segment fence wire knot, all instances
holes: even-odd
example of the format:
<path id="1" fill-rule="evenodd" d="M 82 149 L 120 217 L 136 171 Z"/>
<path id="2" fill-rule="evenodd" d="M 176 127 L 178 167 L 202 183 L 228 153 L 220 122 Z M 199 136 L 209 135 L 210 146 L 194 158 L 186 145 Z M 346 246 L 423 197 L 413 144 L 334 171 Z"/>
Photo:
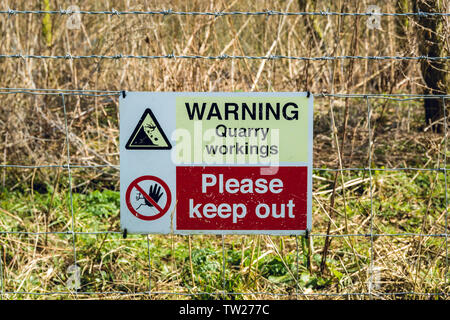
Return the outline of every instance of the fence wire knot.
<path id="1" fill-rule="evenodd" d="M 111 10 L 111 15 L 114 15 L 119 16 L 120 14 L 120 12 L 113 8 Z"/>
<path id="2" fill-rule="evenodd" d="M 15 15 L 16 15 L 16 11 L 12 9 L 8 8 L 7 11 L 8 16 Z"/>
<path id="3" fill-rule="evenodd" d="M 72 10 L 72 7 L 74 6 L 69 6 L 69 8 L 67 9 L 62 9 L 60 6 L 59 13 L 61 15 L 70 15 L 76 12 Z"/>
<path id="4" fill-rule="evenodd" d="M 161 11 L 163 12 L 161 13 L 165 16 L 173 13 L 173 11 L 170 7 L 169 9 Z"/>
<path id="5" fill-rule="evenodd" d="M 419 17 L 423 17 L 426 16 L 426 13 L 421 11 L 420 8 L 417 13 Z"/>

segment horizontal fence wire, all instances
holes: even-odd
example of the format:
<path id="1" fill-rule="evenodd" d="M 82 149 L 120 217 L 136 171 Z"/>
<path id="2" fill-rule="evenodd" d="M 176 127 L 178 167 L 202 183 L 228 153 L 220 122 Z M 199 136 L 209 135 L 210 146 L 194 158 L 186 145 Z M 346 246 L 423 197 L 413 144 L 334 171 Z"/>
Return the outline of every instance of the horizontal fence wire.
<path id="1" fill-rule="evenodd" d="M 174 11 L 170 9 L 155 11 L 139 11 L 135 10 L 131 11 L 118 11 L 113 8 L 108 11 L 93 11 L 61 9 L 59 10 L 17 10 L 13 9 L 1 10 L 0 13 L 11 16 L 21 14 L 45 14 L 68 15 L 74 14 L 93 15 L 113 15 L 117 16 L 124 15 L 151 15 L 168 16 L 172 15 L 183 16 L 210 16 L 214 17 L 233 16 L 318 16 L 367 16 L 420 17 L 443 17 L 450 16 L 450 13 L 442 12 L 424 12 L 420 11 L 416 12 L 400 13 L 374 12 L 332 12 L 327 10 L 314 12 L 284 12 L 271 10 L 259 11 L 212 11 L 208 12 L 188 11 Z"/>
<path id="2" fill-rule="evenodd" d="M 333 237 L 337 238 L 346 237 L 369 237 L 372 235 L 378 237 L 389 237 L 391 236 L 398 237 L 445 237 L 449 234 L 444 233 L 440 234 L 411 233 L 380 233 L 374 234 L 369 233 L 349 234 L 322 234 L 310 233 L 307 235 L 314 237 Z M 58 235 L 102 235 L 106 234 L 117 235 L 123 235 L 123 232 L 115 231 L 93 231 L 89 232 L 77 231 L 49 231 L 45 232 L 17 231 L 0 231 L 0 234 L 7 234 L 30 235 L 47 235 L 51 234 Z M 283 236 L 290 237 L 294 235 L 280 235 Z"/>
<path id="3" fill-rule="evenodd" d="M 409 167 L 387 168 L 325 168 L 313 168 L 313 170 L 318 171 L 340 172 L 349 171 L 370 171 L 368 170 L 377 171 L 433 171 L 442 172 L 450 170 L 444 167 L 442 168 L 427 168 Z M 70 165 L 63 165 L 65 164 L 57 165 L 28 165 L 6 164 L 0 164 L 0 168 L 14 168 L 29 169 L 52 168 L 61 168 L 68 169 Z M 69 168 L 88 168 L 92 169 L 101 168 L 112 168 L 116 170 L 120 169 L 120 165 L 111 165 L 107 164 L 103 165 L 83 165 L 71 164 Z"/>
<path id="4" fill-rule="evenodd" d="M 352 56 L 348 55 L 340 56 L 319 56 L 317 57 L 301 56 L 269 55 L 263 56 L 239 55 L 229 55 L 225 54 L 219 55 L 176 55 L 172 53 L 163 55 L 141 55 L 123 54 L 121 53 L 113 55 L 74 55 L 67 53 L 64 55 L 41 55 L 16 53 L 14 54 L 0 54 L 0 59 L 8 58 L 17 59 L 65 59 L 69 60 L 90 59 L 108 59 L 112 60 L 131 59 L 142 59 L 146 60 L 165 59 L 192 59 L 215 60 L 241 59 L 254 60 L 288 60 L 311 61 L 322 61 L 345 60 L 413 60 L 417 61 L 426 60 L 434 61 L 441 60 L 450 60 L 450 56 L 366 56 Z"/>
<path id="5" fill-rule="evenodd" d="M 442 296 L 447 297 L 449 294 L 443 292 L 427 293 L 410 291 L 412 292 L 391 292 L 369 293 L 365 292 L 353 293 L 286 293 L 260 292 L 198 292 L 190 293 L 163 291 L 151 291 L 129 292 L 119 291 L 97 292 L 66 291 L 56 292 L 37 292 L 15 291 L 8 291 L 3 294 L 16 295 L 41 295 L 45 296 L 52 295 L 117 295 L 125 296 L 144 295 L 165 295 L 188 296 L 193 297 L 201 295 L 216 296 L 223 296 L 230 295 L 235 296 L 258 295 L 265 295 L 277 297 L 304 296 L 302 297 L 318 297 L 322 296 L 327 297 L 338 297 L 361 296 L 403 296 L 407 295 L 422 296 L 427 296 L 431 297 L 436 296 Z"/>
<path id="6" fill-rule="evenodd" d="M 106 95 L 117 96 L 126 91 L 122 90 L 106 90 L 64 89 L 50 89 L 28 88 L 0 88 L 0 94 L 23 94 L 46 95 L 82 95 L 91 94 L 94 96 L 101 96 Z M 389 99 L 398 99 L 408 101 L 411 99 L 417 100 L 418 99 L 450 99 L 450 95 L 446 94 L 406 94 L 402 93 L 378 94 L 365 93 L 355 94 L 333 93 L 310 93 L 316 98 L 334 97 L 335 98 L 360 98 Z M 221 92 L 213 92 L 217 94 Z"/>

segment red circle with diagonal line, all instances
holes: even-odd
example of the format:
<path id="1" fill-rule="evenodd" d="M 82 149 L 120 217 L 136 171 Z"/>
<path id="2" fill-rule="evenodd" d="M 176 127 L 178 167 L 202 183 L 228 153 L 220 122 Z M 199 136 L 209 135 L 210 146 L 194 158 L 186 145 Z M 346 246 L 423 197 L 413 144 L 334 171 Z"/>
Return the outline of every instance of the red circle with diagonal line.
<path id="1" fill-rule="evenodd" d="M 148 175 L 147 176 L 143 176 L 136 179 L 132 182 L 127 189 L 126 194 L 126 204 L 131 213 L 138 218 L 142 220 L 148 221 L 155 220 L 162 217 L 169 210 L 171 203 L 171 193 L 169 188 L 167 184 L 161 179 L 157 177 Z M 161 185 L 165 192 L 167 196 L 167 200 L 165 205 L 163 208 L 157 204 L 157 202 L 146 193 L 137 183 L 147 180 L 154 181 Z M 148 201 L 158 210 L 158 214 L 151 216 L 147 216 L 141 214 L 135 210 L 131 203 L 131 191 L 135 188 L 142 194 L 144 198 Z"/>

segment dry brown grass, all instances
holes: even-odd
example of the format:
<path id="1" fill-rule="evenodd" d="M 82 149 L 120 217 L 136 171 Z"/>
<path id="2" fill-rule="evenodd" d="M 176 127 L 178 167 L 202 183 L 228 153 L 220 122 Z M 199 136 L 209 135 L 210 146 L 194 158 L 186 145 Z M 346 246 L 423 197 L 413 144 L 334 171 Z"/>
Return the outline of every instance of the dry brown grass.
<path id="1" fill-rule="evenodd" d="M 382 30 L 368 30 L 365 17 L 243 16 L 212 17 L 127 15 L 83 15 L 81 30 L 67 30 L 67 16 L 52 15 L 52 42 L 49 47 L 42 32 L 43 15 L 2 16 L 0 20 L 0 54 L 22 53 L 49 55 L 115 55 L 119 53 L 136 55 L 195 54 L 322 56 L 358 55 L 367 56 L 418 56 L 415 18 L 382 17 Z M 308 61 L 281 60 L 101 59 L 60 60 L 50 59 L 0 59 L 1 87 L 150 91 L 309 91 L 316 93 L 421 93 L 424 86 L 418 61 L 368 60 Z M 36 165 L 67 164 L 64 119 L 61 97 L 53 95 L 0 94 L 0 157 L 3 164 Z M 378 172 L 374 177 L 373 194 L 375 201 L 374 233 L 445 233 L 446 215 L 443 172 L 413 172 Z M 444 135 L 424 130 L 422 102 L 371 99 L 373 137 L 372 166 L 378 168 L 414 167 L 433 168 L 442 166 L 446 151 Z M 79 298 L 145 298 L 149 296 L 131 294 L 148 290 L 148 263 L 146 238 L 132 236 L 126 240 L 114 235 L 80 235 L 77 239 L 78 260 L 84 278 L 83 289 L 94 292 L 125 291 L 129 295 L 80 295 Z M 24 169 L 3 168 L 1 177 L 5 193 L 19 190 L 24 196 L 17 205 L 2 198 L 0 230 L 29 231 L 70 231 L 71 215 L 67 200 L 67 171 L 59 168 Z M 446 238 L 415 236 L 381 236 L 374 239 L 375 266 L 379 268 L 380 286 L 373 292 L 390 293 L 403 292 L 450 293 L 446 277 Z M 5 291 L 27 291 L 38 292 L 65 291 L 66 269 L 73 261 L 72 235 L 28 235 L 4 234 L 0 236 Z M 314 168 L 365 167 L 369 166 L 367 108 L 365 99 L 317 98 L 315 102 Z M 341 176 L 319 170 L 314 178 L 313 233 L 326 234 L 329 223 L 331 234 L 364 234 L 370 231 L 370 199 L 368 173 L 346 172 Z M 71 163 L 81 165 L 118 165 L 118 98 L 66 96 Z M 311 258 L 310 264 L 301 262 L 301 272 L 313 278 L 332 279 L 330 284 L 307 288 L 301 284 L 298 292 L 333 294 L 366 292 L 370 262 L 370 237 L 336 237 L 329 243 L 327 268 L 321 272 L 320 259 L 324 253 L 324 237 L 313 237 L 308 248 L 300 248 L 301 259 Z M 242 253 L 240 264 L 227 263 L 227 279 L 238 277 L 240 282 L 229 289 L 236 292 L 266 292 L 283 295 L 249 294 L 243 298 L 295 298 L 296 282 L 278 283 L 265 275 L 258 262 L 268 258 L 295 261 L 296 239 L 291 237 L 245 236 L 226 236 L 226 254 Z M 176 11 L 260 11 L 266 9 L 281 11 L 321 11 L 364 12 L 369 1 L 310 2 L 306 1 L 172 1 L 169 6 L 165 1 L 110 1 L 104 3 L 87 0 L 78 3 L 82 10 L 131 10 L 172 9 Z M 188 238 L 151 236 L 152 291 L 187 293 L 205 290 L 222 291 L 220 279 L 213 290 L 199 277 L 189 289 L 189 273 Z M 74 192 L 84 196 L 97 189 L 118 190 L 118 170 L 111 168 L 73 169 Z M 81 205 L 76 207 L 75 231 L 119 231 L 118 212 L 97 218 L 95 226 Z M 221 239 L 213 236 L 193 237 L 193 249 L 209 247 L 218 252 L 212 259 L 221 266 Z M 39 5 L 23 0 L 3 4 L 15 9 L 44 9 Z M 51 1 L 51 9 L 67 8 L 71 1 Z M 448 18 L 442 36 L 448 57 Z M 381 5 L 383 12 L 395 12 L 395 7 L 390 3 Z M 51 199 L 37 200 L 40 193 L 49 190 Z M 6 298 L 30 298 L 26 295 L 5 295 Z M 161 294 L 151 298 L 185 297 Z M 406 295 L 399 298 L 430 298 Z M 220 267 L 212 273 L 220 278 Z M 338 145 L 343 158 L 339 162 Z"/>

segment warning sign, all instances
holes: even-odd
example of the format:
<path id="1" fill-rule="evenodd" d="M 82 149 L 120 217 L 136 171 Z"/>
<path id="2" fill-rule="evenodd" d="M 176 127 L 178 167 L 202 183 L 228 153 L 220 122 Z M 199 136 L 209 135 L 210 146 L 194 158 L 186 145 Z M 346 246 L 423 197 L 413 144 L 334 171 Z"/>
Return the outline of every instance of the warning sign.
<path id="1" fill-rule="evenodd" d="M 146 221 L 155 220 L 163 216 L 169 209 L 172 199 L 170 190 L 166 183 L 158 177 L 152 176 L 144 176 L 139 178 L 138 178 L 131 183 L 127 189 L 126 194 L 126 203 L 130 212 L 138 218 Z"/>
<path id="2" fill-rule="evenodd" d="M 135 129 L 131 135 L 125 147 L 130 150 L 146 150 L 167 149 L 171 149 L 172 147 L 165 134 L 152 112 L 151 109 L 146 109 L 144 113 L 138 123 Z"/>
<path id="3" fill-rule="evenodd" d="M 121 201 L 121 227 L 129 233 L 222 234 L 254 234 L 301 235 L 312 228 L 312 169 L 313 97 L 304 93 L 240 93 L 128 92 L 125 97 L 120 97 L 120 169 Z"/>

